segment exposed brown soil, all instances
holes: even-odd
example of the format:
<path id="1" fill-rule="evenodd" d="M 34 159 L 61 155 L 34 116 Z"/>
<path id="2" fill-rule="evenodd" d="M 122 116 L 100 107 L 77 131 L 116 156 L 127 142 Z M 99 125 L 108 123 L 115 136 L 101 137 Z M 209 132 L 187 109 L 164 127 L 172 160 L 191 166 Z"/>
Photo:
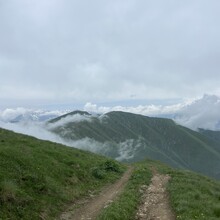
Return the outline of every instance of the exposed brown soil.
<path id="1" fill-rule="evenodd" d="M 70 206 L 67 211 L 63 213 L 62 214 L 60 218 L 62 220 L 92 220 L 96 219 L 96 218 L 102 209 L 108 206 L 122 191 L 127 182 L 130 177 L 133 170 L 133 169 L 134 168 L 130 167 L 129 168 L 124 174 L 121 179 L 120 179 L 113 184 L 109 186 L 104 188 L 99 195 L 95 196 L 87 201 L 77 209 L 76 208 L 74 204 L 71 208 Z"/>
<path id="2" fill-rule="evenodd" d="M 169 204 L 169 201 L 168 194 L 166 191 L 166 186 L 171 176 L 167 175 L 158 174 L 156 170 L 153 170 L 153 174 L 154 174 L 152 178 L 151 183 L 149 186 L 143 186 L 141 187 L 142 199 L 141 204 L 139 208 L 136 216 L 136 220 L 175 220 L 175 217 L 173 213 Z"/>

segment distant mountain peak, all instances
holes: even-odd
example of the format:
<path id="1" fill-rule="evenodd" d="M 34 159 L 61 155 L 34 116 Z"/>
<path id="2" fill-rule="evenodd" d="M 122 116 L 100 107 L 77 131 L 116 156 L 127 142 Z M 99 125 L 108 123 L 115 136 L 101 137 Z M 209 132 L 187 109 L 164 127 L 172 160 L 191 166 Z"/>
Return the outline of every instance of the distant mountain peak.
<path id="1" fill-rule="evenodd" d="M 91 114 L 85 111 L 78 110 L 74 110 L 76 111 L 73 111 L 69 113 L 62 115 L 56 118 L 50 120 L 49 123 L 54 123 L 60 121 L 60 120 L 68 117 L 80 116 L 84 117 L 82 116 L 91 116 Z"/>

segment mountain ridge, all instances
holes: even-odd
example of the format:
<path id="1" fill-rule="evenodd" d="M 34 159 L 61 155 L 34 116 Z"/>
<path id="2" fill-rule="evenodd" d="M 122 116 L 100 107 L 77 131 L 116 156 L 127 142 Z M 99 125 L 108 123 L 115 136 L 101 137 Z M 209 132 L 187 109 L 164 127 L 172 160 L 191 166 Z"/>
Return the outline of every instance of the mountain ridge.
<path id="1" fill-rule="evenodd" d="M 67 121 L 62 125 L 55 126 L 50 130 L 66 140 L 71 141 L 86 139 L 97 142 L 104 147 L 98 153 L 113 157 L 115 159 L 121 158 L 122 161 L 132 162 L 139 161 L 146 158 L 162 161 L 174 167 L 187 169 L 202 173 L 216 178 L 220 178 L 219 174 L 220 162 L 220 150 L 219 143 L 203 134 L 177 124 L 170 119 L 151 117 L 130 113 L 118 111 L 113 111 L 100 116 L 93 116 L 87 112 L 85 116 L 89 118 L 75 121 Z M 77 115 L 77 113 L 68 113 L 65 117 Z M 127 159 L 122 157 L 123 153 L 127 155 Z M 50 120 L 48 124 L 54 124 Z M 62 119 L 55 122 L 61 121 Z"/>

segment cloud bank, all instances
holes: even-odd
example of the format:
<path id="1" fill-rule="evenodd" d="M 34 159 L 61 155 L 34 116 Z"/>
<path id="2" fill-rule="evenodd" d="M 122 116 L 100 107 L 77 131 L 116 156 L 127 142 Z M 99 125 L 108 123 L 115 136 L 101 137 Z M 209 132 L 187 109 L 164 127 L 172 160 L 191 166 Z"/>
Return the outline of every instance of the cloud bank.
<path id="1" fill-rule="evenodd" d="M 213 130 L 220 130 L 220 98 L 216 96 L 212 95 L 204 95 L 203 98 L 197 100 L 190 104 L 185 106 L 177 112 L 177 116 L 175 117 L 175 121 L 178 123 L 195 130 L 198 128 L 201 128 Z"/>
<path id="2" fill-rule="evenodd" d="M 97 116 L 93 113 L 104 114 L 111 111 L 121 111 L 144 115 L 148 116 L 159 117 L 163 117 L 170 118 L 174 120 L 178 123 L 182 125 L 190 128 L 196 130 L 197 128 L 201 128 L 215 130 L 220 130 L 220 97 L 213 95 L 205 95 L 198 99 L 190 99 L 176 104 L 166 105 L 160 105 L 152 104 L 148 105 L 126 106 L 116 105 L 118 106 L 109 106 L 94 104 L 89 102 L 84 105 L 83 110 L 92 113 L 91 117 L 90 115 L 80 115 L 78 114 L 66 117 L 58 121 L 57 124 L 64 125 L 70 121 L 77 122 L 84 120 L 90 121 L 93 117 Z M 5 122 L 12 122 L 14 121 L 19 122 L 24 122 L 37 121 L 35 122 L 43 121 L 60 116 L 72 111 L 70 110 L 60 111 L 58 110 L 47 111 L 41 110 L 33 110 L 24 108 L 20 108 L 8 109 L 10 108 L 0 111 L 0 121 Z M 99 116 L 99 118 L 101 121 L 103 116 Z M 50 126 L 56 126 L 56 123 L 55 124 Z"/>
<path id="3" fill-rule="evenodd" d="M 185 106 L 188 102 L 181 103 L 173 105 L 166 106 L 160 105 L 148 105 L 128 106 L 119 106 L 121 105 L 111 107 L 101 106 L 96 105 L 98 104 L 93 104 L 89 102 L 85 104 L 84 109 L 84 110 L 89 112 L 106 113 L 112 111 L 117 111 L 130 112 L 130 113 L 146 115 L 151 116 L 166 114 L 173 114 L 177 112 Z"/>
<path id="4" fill-rule="evenodd" d="M 60 116 L 69 112 L 68 110 L 61 110 L 63 111 L 57 110 L 50 110 L 52 111 L 44 110 L 40 110 L 29 109 L 21 107 L 17 107 L 19 108 L 7 108 L 3 110 L 0 110 L 0 121 L 7 122 L 12 122 L 27 121 L 25 122 L 34 121 L 44 121 Z"/>

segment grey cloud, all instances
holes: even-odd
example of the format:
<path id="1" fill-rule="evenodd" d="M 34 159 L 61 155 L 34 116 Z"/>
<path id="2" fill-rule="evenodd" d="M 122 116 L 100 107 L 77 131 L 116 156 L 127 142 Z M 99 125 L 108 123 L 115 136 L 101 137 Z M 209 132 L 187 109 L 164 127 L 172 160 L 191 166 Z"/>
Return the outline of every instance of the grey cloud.
<path id="1" fill-rule="evenodd" d="M 7 86 L 1 88 L 1 94 L 10 99 L 16 94 L 16 98 L 25 99 L 30 102 L 34 99 L 40 101 L 44 97 L 51 103 L 62 101 L 96 101 L 128 99 L 132 93 L 138 98 L 178 98 L 198 96 L 204 93 L 220 93 L 218 86 L 220 82 L 219 69 L 220 46 L 219 15 L 218 9 L 220 5 L 218 0 L 204 1 L 157 1 L 136 1 L 132 0 L 124 1 L 76 1 L 62 0 L 48 1 L 9 0 L 1 2 L 0 15 L 0 25 L 1 29 L 0 44 L 0 63 L 1 83 Z M 30 96 L 26 96 L 29 92 Z"/>

